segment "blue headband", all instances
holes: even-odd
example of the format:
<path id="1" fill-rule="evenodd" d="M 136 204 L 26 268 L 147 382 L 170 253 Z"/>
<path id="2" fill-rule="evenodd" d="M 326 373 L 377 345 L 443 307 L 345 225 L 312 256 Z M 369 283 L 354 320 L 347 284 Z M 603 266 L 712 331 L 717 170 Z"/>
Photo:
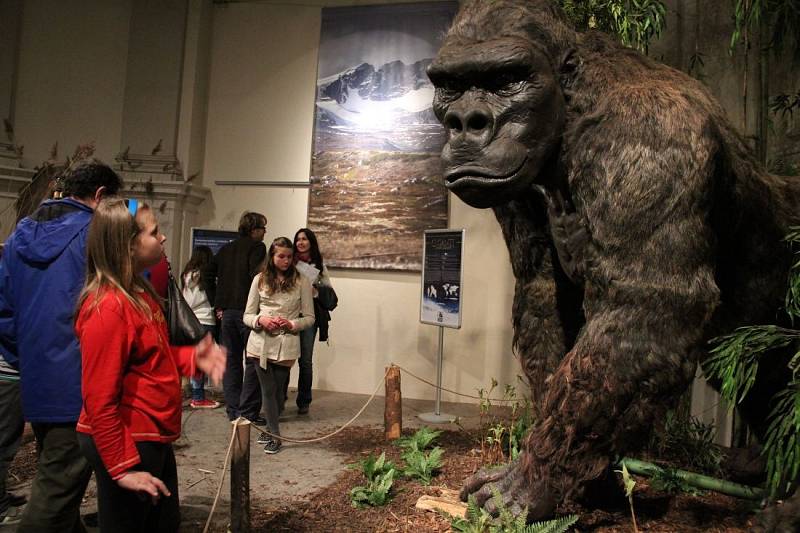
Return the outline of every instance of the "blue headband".
<path id="1" fill-rule="evenodd" d="M 135 199 L 127 199 L 126 202 L 128 209 L 132 216 L 135 216 L 138 209 L 139 202 Z"/>

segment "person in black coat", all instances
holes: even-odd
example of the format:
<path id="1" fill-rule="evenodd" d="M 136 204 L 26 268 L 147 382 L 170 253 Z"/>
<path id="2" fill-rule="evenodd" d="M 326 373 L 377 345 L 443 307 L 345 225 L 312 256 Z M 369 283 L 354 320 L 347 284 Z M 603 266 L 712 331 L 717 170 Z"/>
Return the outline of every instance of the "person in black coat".
<path id="1" fill-rule="evenodd" d="M 263 418 L 259 415 L 261 408 L 261 394 L 255 367 L 251 360 L 243 364 L 243 354 L 250 331 L 243 323 L 243 314 L 252 280 L 260 270 L 266 256 L 266 248 L 263 242 L 267 223 L 266 217 L 260 213 L 244 212 L 239 223 L 239 237 L 221 248 L 202 273 L 206 292 L 220 322 L 220 344 L 227 349 L 227 362 L 223 385 L 227 415 L 231 421 L 241 416 L 263 426 Z"/>
<path id="2" fill-rule="evenodd" d="M 298 391 L 296 401 L 299 415 L 308 414 L 312 396 L 311 388 L 313 375 L 313 352 L 315 339 L 319 330 L 319 341 L 324 342 L 328 340 L 328 324 L 330 320 L 331 298 L 320 298 L 320 291 L 328 290 L 335 295 L 332 289 L 330 278 L 321 253 L 316 236 L 313 231 L 308 228 L 302 228 L 296 232 L 294 239 L 295 252 L 294 257 L 295 263 L 304 262 L 320 271 L 317 278 L 312 280 L 313 287 L 315 322 L 314 326 L 300 332 L 301 350 L 299 365 Z M 288 394 L 288 379 L 284 391 L 284 403 Z M 323 305 L 324 301 L 328 306 Z"/>

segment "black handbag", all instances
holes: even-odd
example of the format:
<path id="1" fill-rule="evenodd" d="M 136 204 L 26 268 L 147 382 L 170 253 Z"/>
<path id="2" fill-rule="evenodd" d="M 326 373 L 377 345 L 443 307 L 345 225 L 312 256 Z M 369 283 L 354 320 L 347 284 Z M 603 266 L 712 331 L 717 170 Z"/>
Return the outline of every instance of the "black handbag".
<path id="1" fill-rule="evenodd" d="M 166 316 L 169 335 L 171 345 L 182 346 L 197 344 L 205 335 L 205 330 L 188 304 L 182 295 L 182 292 L 177 284 L 170 267 L 169 273 L 167 301 L 167 316 Z"/>
<path id="2" fill-rule="evenodd" d="M 321 284 L 316 287 L 318 292 L 317 298 L 316 298 L 322 308 L 327 311 L 332 311 L 338 306 L 338 297 L 332 286 Z"/>

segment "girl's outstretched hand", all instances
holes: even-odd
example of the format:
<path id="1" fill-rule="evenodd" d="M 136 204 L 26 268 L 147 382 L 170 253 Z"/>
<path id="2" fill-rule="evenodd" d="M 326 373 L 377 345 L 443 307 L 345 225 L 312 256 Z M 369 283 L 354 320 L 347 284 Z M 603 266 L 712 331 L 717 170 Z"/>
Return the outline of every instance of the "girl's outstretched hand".
<path id="1" fill-rule="evenodd" d="M 221 381 L 225 371 L 226 361 L 226 350 L 213 341 L 211 334 L 207 334 L 195 347 L 195 361 L 197 368 L 207 375 L 214 385 L 218 385 Z"/>
<path id="2" fill-rule="evenodd" d="M 158 478 L 145 471 L 128 471 L 120 478 L 116 480 L 118 485 L 124 489 L 133 491 L 142 494 L 149 495 L 154 505 L 156 505 L 161 495 L 169 497 L 171 494 L 164 483 Z"/>

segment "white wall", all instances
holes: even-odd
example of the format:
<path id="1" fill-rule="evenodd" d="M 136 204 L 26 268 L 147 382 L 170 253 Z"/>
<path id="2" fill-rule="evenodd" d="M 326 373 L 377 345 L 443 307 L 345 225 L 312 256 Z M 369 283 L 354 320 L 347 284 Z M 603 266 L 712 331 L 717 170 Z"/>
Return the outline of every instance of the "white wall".
<path id="1" fill-rule="evenodd" d="M 310 168 L 314 99 L 321 11 L 319 7 L 258 2 L 214 6 L 205 157 L 203 184 L 212 190 L 213 205 L 202 207 L 196 225 L 234 229 L 243 210 L 257 210 L 269 218 L 267 241 L 279 235 L 290 236 L 307 222 L 307 189 L 302 187 L 214 186 L 214 180 L 307 181 Z M 331 274 L 341 303 L 333 314 L 330 345 L 318 344 L 315 351 L 315 388 L 371 394 L 389 362 L 394 362 L 435 382 L 438 327 L 419 324 L 420 274 L 335 269 Z M 451 203 L 450 228 L 466 227 L 466 249 L 463 329 L 445 331 L 444 387 L 475 395 L 476 388 L 487 387 L 493 377 L 504 383 L 515 383 L 521 368 L 511 354 L 510 314 L 514 280 L 500 231 L 491 212 L 471 209 L 453 197 Z M 433 389 L 405 376 L 402 393 L 410 398 L 433 398 Z M 458 400 L 446 392 L 444 400 Z M 321 243 L 323 249 L 336 243 Z"/>
<path id="2" fill-rule="evenodd" d="M 24 163 L 31 168 L 47 159 L 53 142 L 59 142 L 59 158 L 71 153 L 78 144 L 94 140 L 97 147 L 96 156 L 110 162 L 119 150 L 121 130 L 131 6 L 131 0 L 28 0 L 24 2 L 14 120 L 17 137 L 24 146 Z"/>
<path id="3" fill-rule="evenodd" d="M 210 6 L 210 0 L 191 0 L 187 32 L 187 55 L 184 62 L 178 152 L 188 174 L 203 170 L 199 181 L 212 190 L 211 198 L 201 205 L 198 215 L 184 214 L 181 220 L 187 234 L 191 226 L 234 229 L 243 210 L 261 211 L 269 217 L 268 240 L 280 235 L 290 236 L 307 222 L 308 189 L 301 183 L 307 183 L 310 167 L 314 101 L 321 9 L 305 2 L 253 2 Z M 111 163 L 121 148 L 126 85 L 138 86 L 127 78 L 129 32 L 133 0 L 24 0 L 14 118 L 18 137 L 25 146 L 25 164 L 32 167 L 47 158 L 52 142 L 59 141 L 61 158 L 85 140 L 97 140 L 97 156 Z M 370 393 L 382 378 L 384 366 L 393 361 L 429 379 L 435 379 L 438 328 L 419 324 L 419 273 L 336 270 L 331 273 L 341 302 L 332 319 L 330 345 L 318 344 L 315 355 L 315 387 L 331 390 Z M 513 279 L 500 231 L 490 212 L 471 209 L 452 197 L 450 227 L 466 227 L 466 249 L 463 329 L 445 331 L 444 386 L 471 394 L 496 378 L 502 383 L 516 383 L 519 366 L 511 354 L 510 315 Z M 297 187 L 215 186 L 215 180 L 297 181 Z M 433 389 L 404 376 L 404 395 L 413 398 L 433 398 Z M 385 3 L 366 0 L 339 4 Z M 457 400 L 445 392 L 444 400 Z M 209 39 L 211 52 L 204 56 Z"/>

